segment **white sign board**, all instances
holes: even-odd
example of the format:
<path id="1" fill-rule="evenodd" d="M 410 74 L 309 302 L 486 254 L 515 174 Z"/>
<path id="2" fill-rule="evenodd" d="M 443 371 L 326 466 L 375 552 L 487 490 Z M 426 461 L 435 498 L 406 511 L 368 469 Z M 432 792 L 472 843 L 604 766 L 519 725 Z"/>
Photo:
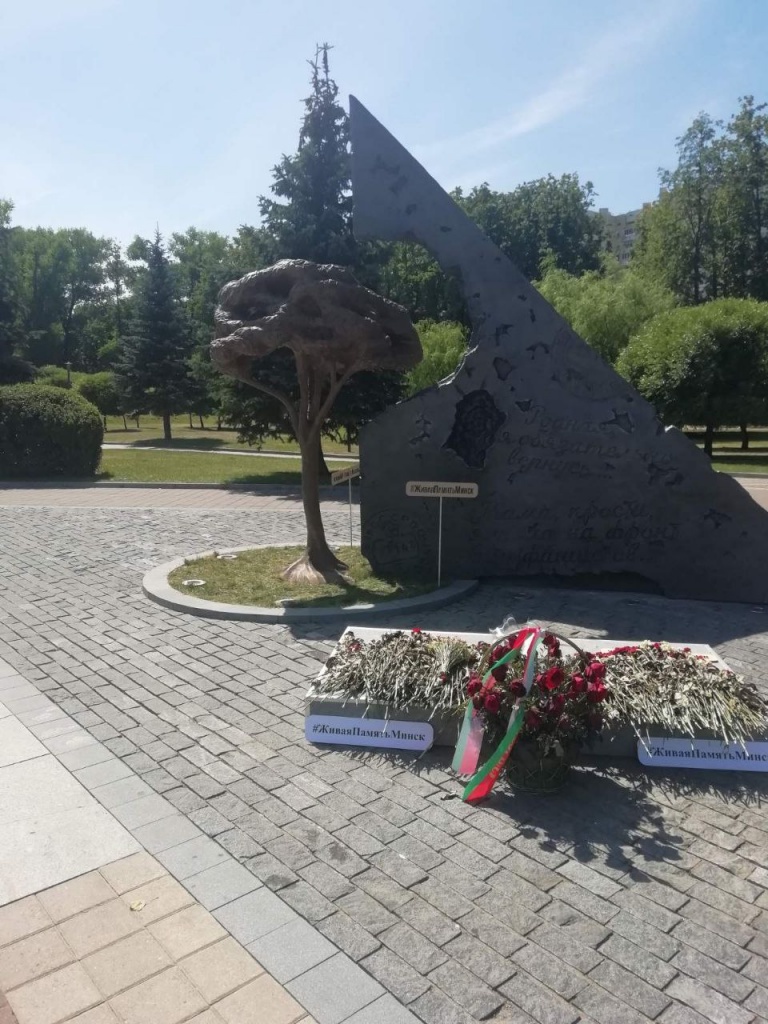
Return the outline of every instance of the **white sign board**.
<path id="1" fill-rule="evenodd" d="M 406 495 L 411 497 L 430 498 L 453 498 L 472 499 L 478 496 L 478 487 L 477 483 L 450 482 L 408 481 L 406 485 Z"/>
<path id="2" fill-rule="evenodd" d="M 730 770 L 760 772 L 768 772 L 768 742 L 750 741 L 743 746 L 737 744 L 727 745 L 720 740 L 704 739 L 658 738 L 650 737 L 638 743 L 638 758 L 641 763 L 648 766 L 719 770 Z"/>
<path id="3" fill-rule="evenodd" d="M 425 751 L 431 747 L 433 742 L 433 728 L 430 723 L 387 720 L 358 717 L 345 717 L 330 715 L 310 715 L 305 718 L 305 739 L 313 743 L 332 744 L 420 751 Z"/>
<path id="4" fill-rule="evenodd" d="M 350 480 L 356 477 L 360 474 L 360 469 L 359 464 L 342 469 L 331 472 L 331 484 L 334 485 Z"/>

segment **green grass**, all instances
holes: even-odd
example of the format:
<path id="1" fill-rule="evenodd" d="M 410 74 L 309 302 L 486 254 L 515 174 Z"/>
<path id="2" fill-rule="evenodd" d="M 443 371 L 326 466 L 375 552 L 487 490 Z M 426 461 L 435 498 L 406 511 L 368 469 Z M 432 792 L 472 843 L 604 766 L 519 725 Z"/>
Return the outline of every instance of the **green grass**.
<path id="1" fill-rule="evenodd" d="M 731 457 L 714 455 L 712 462 L 712 468 L 720 472 L 740 475 L 761 474 L 768 473 L 768 454 L 753 456 L 746 459 L 736 461 Z"/>
<path id="2" fill-rule="evenodd" d="M 268 607 L 278 606 L 282 599 L 289 599 L 291 605 L 316 607 L 378 602 L 417 595 L 434 589 L 434 583 L 423 583 L 396 577 L 376 575 L 358 548 L 342 547 L 335 552 L 348 566 L 348 583 L 312 585 L 305 583 L 289 583 L 281 579 L 280 573 L 303 553 L 303 547 L 282 547 L 254 549 L 239 553 L 233 561 L 213 557 L 191 560 L 170 574 L 168 580 L 171 586 L 184 594 L 220 602 Z M 191 588 L 183 586 L 183 580 L 203 579 L 205 586 Z"/>
<path id="3" fill-rule="evenodd" d="M 102 454 L 100 480 L 169 483 L 265 484 L 272 483 L 300 485 L 301 479 L 299 460 L 267 457 L 239 458 L 226 455 L 155 451 L 105 450 Z M 334 463 L 333 468 L 342 468 L 343 463 Z"/>
<path id="4" fill-rule="evenodd" d="M 122 417 L 108 417 L 104 439 L 106 443 L 130 444 L 136 446 L 159 446 L 173 448 L 185 448 L 194 447 L 203 450 L 228 449 L 256 452 L 258 448 L 237 441 L 237 431 L 226 428 L 220 431 L 215 430 L 215 418 L 204 419 L 207 429 L 200 429 L 198 420 L 194 427 L 190 429 L 188 416 L 172 417 L 172 439 L 169 443 L 164 440 L 161 419 L 147 415 L 140 417 L 140 429 L 136 428 L 135 420 L 127 419 L 128 430 L 124 430 Z M 262 450 L 298 454 L 299 448 L 295 440 L 279 439 L 265 439 Z M 352 458 L 357 458 L 357 446 L 353 446 L 352 451 L 348 453 L 345 445 L 323 438 L 323 449 L 326 454 L 348 455 Z"/>

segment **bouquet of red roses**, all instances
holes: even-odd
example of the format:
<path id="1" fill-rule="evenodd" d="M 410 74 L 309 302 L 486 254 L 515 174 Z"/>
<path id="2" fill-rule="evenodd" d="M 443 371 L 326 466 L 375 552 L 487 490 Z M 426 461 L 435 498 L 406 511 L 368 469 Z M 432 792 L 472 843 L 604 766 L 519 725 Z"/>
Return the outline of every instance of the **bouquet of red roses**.
<path id="1" fill-rule="evenodd" d="M 530 690 L 526 691 L 523 675 L 525 660 L 520 650 L 515 647 L 516 633 L 499 641 L 489 649 L 480 665 L 471 673 L 467 688 L 470 699 L 485 721 L 487 735 L 494 739 L 503 735 L 513 712 L 522 704 L 524 716 L 519 742 L 537 745 L 539 756 L 565 757 L 568 752 L 592 740 L 599 734 L 610 711 L 611 690 L 606 681 L 606 666 L 601 660 L 582 651 L 571 642 L 549 631 L 544 636 L 536 654 L 535 672 Z M 570 647 L 566 654 L 563 643 Z"/>

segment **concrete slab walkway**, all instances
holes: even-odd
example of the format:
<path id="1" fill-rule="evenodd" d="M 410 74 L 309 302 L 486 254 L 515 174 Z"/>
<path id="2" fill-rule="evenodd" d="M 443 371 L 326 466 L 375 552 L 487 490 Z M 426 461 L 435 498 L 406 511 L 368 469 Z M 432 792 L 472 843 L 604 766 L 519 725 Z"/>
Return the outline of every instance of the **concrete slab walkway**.
<path id="1" fill-rule="evenodd" d="M 219 847 L 35 687 L 0 660 L 0 1024 L 239 1024 L 317 1024 L 306 1008 L 318 1008 L 320 1024 L 408 1023 L 413 1020 L 381 987 L 225 851 Z"/>

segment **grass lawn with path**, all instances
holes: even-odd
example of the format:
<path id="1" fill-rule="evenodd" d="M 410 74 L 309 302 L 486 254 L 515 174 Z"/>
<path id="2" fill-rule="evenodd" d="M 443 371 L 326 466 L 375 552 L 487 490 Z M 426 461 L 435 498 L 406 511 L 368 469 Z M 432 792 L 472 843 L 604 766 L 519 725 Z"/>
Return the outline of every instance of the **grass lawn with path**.
<path id="1" fill-rule="evenodd" d="M 107 417 L 108 428 L 104 435 L 104 442 L 110 444 L 128 444 L 137 447 L 199 448 L 203 450 L 230 449 L 257 453 L 260 449 L 256 446 L 238 442 L 236 430 L 228 428 L 217 430 L 213 419 L 204 420 L 206 428 L 202 429 L 197 425 L 190 428 L 187 415 L 172 417 L 172 441 L 164 441 L 161 419 L 148 415 L 140 417 L 140 428 L 136 428 L 135 420 L 128 419 L 128 430 L 124 429 L 121 417 Z M 261 447 L 265 451 L 298 454 L 299 448 L 296 440 L 283 438 L 267 438 Z M 355 444 L 348 453 L 346 445 L 323 437 L 323 449 L 326 455 L 348 455 L 353 459 L 357 457 L 358 448 Z"/>
<path id="2" fill-rule="evenodd" d="M 287 598 L 292 606 L 317 607 L 378 602 L 415 596 L 435 589 L 435 582 L 418 582 L 398 577 L 376 575 L 358 548 L 340 547 L 335 552 L 348 566 L 346 574 L 349 583 L 327 583 L 319 586 L 308 583 L 287 582 L 281 578 L 281 572 L 304 553 L 304 547 L 259 548 L 240 552 L 232 560 L 214 556 L 186 561 L 183 566 L 169 574 L 168 583 L 184 595 L 232 604 L 275 607 Z M 205 581 L 205 586 L 185 587 L 183 580 L 200 579 Z"/>
<path id="3" fill-rule="evenodd" d="M 207 483 L 243 485 L 252 484 L 289 484 L 298 486 L 301 482 L 300 461 L 294 458 L 256 457 L 246 459 L 214 454 L 203 455 L 193 452 L 140 451 L 125 450 L 103 450 L 99 479 L 107 481 L 146 483 Z M 343 468 L 345 463 L 332 463 L 333 469 Z"/>

